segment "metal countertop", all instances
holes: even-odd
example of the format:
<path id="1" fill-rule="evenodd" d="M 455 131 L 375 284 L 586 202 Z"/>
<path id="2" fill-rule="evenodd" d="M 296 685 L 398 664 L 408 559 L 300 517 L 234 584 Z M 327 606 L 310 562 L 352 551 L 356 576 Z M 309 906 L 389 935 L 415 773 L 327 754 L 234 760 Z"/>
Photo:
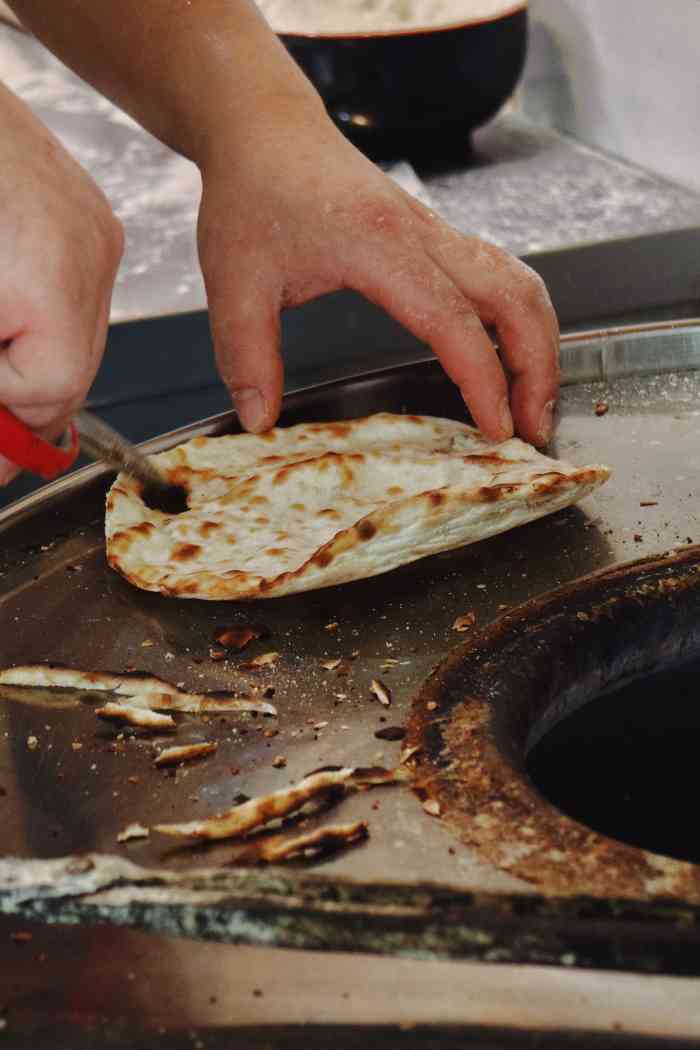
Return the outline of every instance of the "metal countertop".
<path id="1" fill-rule="evenodd" d="M 421 169 L 423 187 L 435 208 L 459 229 L 479 235 L 523 256 L 583 245 L 700 226 L 700 196 L 661 178 L 506 112 L 473 136 L 473 153 L 466 141 L 447 164 L 428 164 Z M 0 68 L 5 82 L 22 97 L 102 186 L 126 230 L 126 249 L 113 300 L 113 322 L 197 310 L 206 305 L 196 254 L 195 229 L 201 186 L 196 166 L 173 153 L 72 73 L 30 36 L 0 23 Z M 414 191 L 421 186 L 412 179 Z"/>
<path id="2" fill-rule="evenodd" d="M 269 945 L 344 946 L 430 958 L 490 958 L 492 949 L 468 918 L 484 893 L 491 903 L 531 899 L 532 887 L 462 845 L 403 788 L 360 795 L 342 802 L 342 818 L 369 817 L 373 835 L 365 846 L 328 860 L 315 871 L 240 871 L 225 866 L 230 848 L 223 845 L 193 855 L 165 853 L 155 841 L 116 846 L 114 834 L 128 820 L 194 815 L 220 808 L 239 789 L 251 793 L 277 786 L 322 764 L 372 759 L 380 749 L 390 766 L 401 745 L 373 738 L 381 716 L 400 724 L 417 685 L 454 643 L 453 618 L 473 608 L 479 627 L 530 596 L 594 569 L 697 541 L 699 362 L 696 326 L 616 334 L 569 345 L 555 452 L 572 460 L 608 461 L 614 480 L 578 507 L 468 548 L 409 566 L 384 577 L 253 607 L 252 614 L 268 624 L 282 659 L 262 684 L 273 684 L 280 715 L 278 736 L 266 738 L 253 723 L 206 726 L 222 740 L 217 757 L 171 779 L 150 768 L 148 746 L 135 742 L 113 752 L 104 733 L 95 733 L 89 710 L 57 712 L 6 704 L 2 733 L 6 848 L 37 860 L 0 867 L 0 896 L 9 931 L 33 936 L 7 946 L 16 961 L 7 1019 L 20 1033 L 42 1020 L 74 1025 L 53 1003 L 67 957 L 74 951 L 88 969 L 95 952 L 112 956 L 115 981 L 133 989 L 118 1006 L 106 1004 L 101 983 L 79 981 L 73 999 L 77 1016 L 100 1014 L 131 1032 L 139 1008 L 147 1025 L 168 1026 L 163 997 L 149 991 L 160 967 L 181 987 L 180 1006 L 169 1010 L 174 1028 L 203 1026 L 204 1047 L 233 1036 L 241 1022 L 361 1021 L 506 1026 L 545 1032 L 558 1028 L 616 1038 L 617 1025 L 641 1039 L 700 1038 L 696 979 L 606 973 L 604 984 L 587 968 L 596 963 L 592 941 L 581 957 L 567 948 L 568 921 L 543 912 L 533 926 L 523 911 L 524 937 L 504 933 L 494 960 L 517 957 L 525 967 L 490 963 L 502 980 L 473 963 L 445 971 L 441 962 L 425 964 L 272 952 Z M 99 502 L 106 475 L 91 467 L 82 477 L 67 478 L 39 497 L 41 513 L 4 512 L 3 527 L 3 661 L 51 658 L 84 663 L 89 656 L 121 666 L 130 662 L 177 680 L 212 686 L 245 680 L 235 661 L 211 664 L 206 653 L 216 624 L 250 618 L 250 608 L 176 602 L 135 591 L 105 568 L 100 552 Z M 288 398 L 287 413 L 326 414 L 332 400 L 336 417 L 388 406 L 455 412 L 454 393 L 434 363 L 367 377 Z M 666 920 L 652 900 L 635 904 L 635 916 L 607 916 L 610 931 L 647 920 L 646 938 L 628 943 L 618 969 L 635 969 Z M 93 935 L 87 927 L 61 936 L 31 922 L 36 918 L 100 923 Z M 393 690 L 393 706 L 385 713 L 372 701 L 367 682 L 378 673 Z M 356 649 L 359 655 L 344 678 L 320 668 L 321 660 Z M 120 855 L 118 861 L 48 859 L 87 848 Z M 251 941 L 257 949 L 194 945 L 191 936 Z M 113 927 L 116 922 L 147 928 L 160 938 L 155 943 Z M 221 983 L 221 966 L 235 967 L 241 983 L 229 992 Z M 554 946 L 541 943 L 536 932 L 553 921 L 558 931 Z M 177 882 L 160 885 L 153 865 L 169 870 Z M 574 921 L 592 933 L 609 928 L 580 917 Z M 530 964 L 544 960 L 560 963 L 559 975 Z M 684 906 L 687 936 L 696 936 L 692 910 Z M 278 752 L 288 759 L 283 771 L 271 766 Z M 197 719 L 188 719 L 183 731 L 201 732 Z M 36 952 L 45 954 L 43 971 L 35 973 Z M 223 1006 L 197 999 L 202 988 Z M 389 652 L 400 664 L 381 670 Z M 25 747 L 30 732 L 38 738 L 36 750 Z M 201 865 L 222 865 L 212 878 Z M 602 417 L 594 409 L 601 400 L 609 406 Z M 422 912 L 424 926 L 407 920 Z"/>

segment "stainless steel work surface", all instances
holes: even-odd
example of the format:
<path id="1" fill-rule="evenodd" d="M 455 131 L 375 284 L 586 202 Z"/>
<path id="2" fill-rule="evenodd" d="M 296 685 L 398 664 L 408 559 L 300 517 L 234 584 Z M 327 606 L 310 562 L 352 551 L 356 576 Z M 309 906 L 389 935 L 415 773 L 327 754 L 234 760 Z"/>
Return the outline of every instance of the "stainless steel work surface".
<path id="1" fill-rule="evenodd" d="M 146 824 L 199 817 L 231 806 L 239 793 L 253 795 L 284 786 L 321 765 L 396 764 L 402 743 L 376 738 L 376 731 L 403 724 L 411 696 L 433 668 L 464 636 L 452 629 L 456 617 L 474 611 L 476 629 L 531 596 L 606 565 L 700 540 L 698 486 L 700 479 L 700 373 L 661 371 L 676 364 L 691 369 L 700 363 L 700 330 L 690 325 L 577 340 L 564 350 L 565 382 L 552 452 L 574 462 L 605 462 L 613 468 L 612 481 L 579 506 L 470 547 L 412 564 L 392 573 L 345 586 L 259 603 L 181 602 L 136 590 L 105 565 L 102 502 L 108 478 L 95 467 L 62 481 L 0 515 L 2 531 L 1 664 L 51 660 L 90 670 L 149 671 L 194 690 L 231 689 L 254 696 L 270 689 L 280 717 L 185 718 L 176 742 L 217 739 L 217 756 L 172 772 L 153 769 L 153 738 L 119 734 L 96 720 L 90 705 L 74 710 L 44 710 L 9 702 L 2 709 L 4 853 L 30 857 L 54 857 L 87 850 L 119 854 L 139 864 L 179 868 L 226 863 L 232 856 L 231 844 L 184 851 L 158 835 L 118 848 L 115 835 L 134 819 Z M 323 874 L 404 881 L 440 880 L 466 888 L 529 889 L 454 845 L 438 821 L 429 819 L 411 792 L 394 788 L 354 796 L 341 804 L 343 819 L 369 818 L 369 843 L 323 863 Z M 462 416 L 460 400 L 436 363 L 424 362 L 299 393 L 287 398 L 283 420 L 349 418 L 380 409 Z M 261 622 L 270 634 L 221 662 L 210 658 L 217 627 Z M 269 670 L 240 670 L 252 657 L 271 649 L 282 655 Z M 231 428 L 231 416 L 177 434 L 177 438 Z M 391 707 L 380 706 L 369 689 L 374 677 L 391 689 Z M 580 383 L 605 371 L 621 376 L 610 383 Z M 323 661 L 344 658 L 337 670 L 324 669 Z M 657 368 L 655 375 L 624 374 Z"/>
<path id="2" fill-rule="evenodd" d="M 581 505 L 462 550 L 433 557 L 371 580 L 267 602 L 233 603 L 181 602 L 136 590 L 106 566 L 103 543 L 103 499 L 111 475 L 93 466 L 0 513 L 0 664 L 51 660 L 86 669 L 147 671 L 194 689 L 232 689 L 270 697 L 279 716 L 181 717 L 176 742 L 217 739 L 217 754 L 171 772 L 154 767 L 153 739 L 98 724 L 90 704 L 69 708 L 5 701 L 0 712 L 0 802 L 4 831 L 0 900 L 18 969 L 16 1003 L 26 993 L 37 1018 L 57 1015 L 33 969 L 38 952 L 56 982 L 64 952 L 82 952 L 85 936 L 96 951 L 116 952 L 136 981 L 154 944 L 175 955 L 184 997 L 213 976 L 218 960 L 256 974 L 256 955 L 214 956 L 185 938 L 433 958 L 558 964 L 574 998 L 559 991 L 561 1029 L 609 1031 L 617 1024 L 648 1038 L 700 1036 L 700 1022 L 689 1005 L 696 987 L 697 909 L 681 902 L 576 902 L 576 907 L 536 894 L 526 881 L 506 873 L 457 840 L 407 787 L 385 787 L 351 795 L 311 821 L 364 819 L 370 826 L 367 841 L 314 865 L 301 862 L 270 868 L 237 866 L 238 847 L 232 842 L 183 850 L 159 835 L 118 845 L 116 836 L 127 824 L 190 819 L 221 811 L 241 797 L 279 788 L 324 765 L 396 765 L 403 742 L 377 738 L 376 731 L 404 725 L 412 697 L 438 662 L 465 638 L 453 629 L 455 618 L 473 611 L 475 632 L 526 599 L 594 570 L 700 541 L 700 325 L 690 323 L 592 334 L 562 342 L 564 380 L 552 452 L 573 462 L 609 463 L 613 479 Z M 382 409 L 464 417 L 459 396 L 432 359 L 287 395 L 282 422 L 349 418 Z M 597 1018 L 601 991 L 591 966 L 690 976 L 639 978 L 660 1003 L 678 1003 L 652 1023 L 625 974 L 614 975 L 624 1021 L 583 1019 L 572 1001 L 590 990 Z M 445 1013 L 409 1007 L 403 994 L 393 1010 L 381 1009 L 367 979 L 369 960 L 361 955 L 341 973 L 355 982 L 357 1016 L 377 1024 L 442 1022 Z M 261 956 L 274 979 L 298 990 L 300 973 L 318 982 L 341 965 L 308 950 L 295 957 L 266 949 Z M 529 1010 L 494 992 L 494 1008 L 483 1023 L 553 1030 L 543 1005 Z M 261 623 L 270 633 L 224 661 L 210 658 L 217 627 Z M 297 1023 L 301 1013 L 257 1001 L 258 983 L 250 980 L 253 1008 L 240 1014 L 241 1023 Z M 236 426 L 229 414 L 148 443 L 153 451 L 198 433 L 221 433 Z M 40 947 L 45 922 L 100 924 L 94 934 L 52 932 L 53 955 Z M 172 1024 L 236 1024 L 185 1003 Z M 282 654 L 274 667 L 256 671 L 239 666 L 269 649 Z M 162 1025 L 163 1003 L 147 996 L 144 1024 Z M 479 1007 L 463 1005 L 447 1021 L 479 1025 Z M 391 692 L 391 706 L 380 706 L 369 689 L 372 678 L 380 678 Z M 115 927 L 124 924 L 177 939 L 146 941 Z M 425 988 L 444 986 L 443 972 L 425 970 Z M 350 1024 L 341 1002 L 328 1011 L 329 1020 Z M 93 990 L 85 992 L 82 1009 L 100 1011 Z M 388 987 L 378 958 L 374 991 Z M 540 972 L 530 965 L 520 971 L 524 982 Z M 322 663 L 340 657 L 341 668 L 328 670 Z M 314 1001 L 308 987 L 298 1002 Z"/>

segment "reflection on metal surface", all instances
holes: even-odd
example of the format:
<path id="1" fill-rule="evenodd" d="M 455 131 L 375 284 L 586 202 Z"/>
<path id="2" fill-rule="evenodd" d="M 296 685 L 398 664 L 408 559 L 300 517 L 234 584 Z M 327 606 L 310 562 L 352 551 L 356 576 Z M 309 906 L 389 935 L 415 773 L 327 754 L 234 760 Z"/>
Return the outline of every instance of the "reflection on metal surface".
<path id="1" fill-rule="evenodd" d="M 608 382 L 621 377 L 664 373 L 670 371 L 696 370 L 700 368 L 700 322 L 697 318 L 660 324 L 650 324 L 564 336 L 561 341 L 561 361 L 562 385 L 599 381 Z"/>

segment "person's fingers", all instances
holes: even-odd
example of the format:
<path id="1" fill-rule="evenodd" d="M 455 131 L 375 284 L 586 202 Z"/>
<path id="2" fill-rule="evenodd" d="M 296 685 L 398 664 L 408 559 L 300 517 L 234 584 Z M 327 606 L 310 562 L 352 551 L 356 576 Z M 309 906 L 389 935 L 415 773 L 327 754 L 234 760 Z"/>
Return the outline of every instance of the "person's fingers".
<path id="1" fill-rule="evenodd" d="M 432 348 L 447 373 L 459 388 L 475 422 L 485 435 L 494 440 L 506 440 L 513 435 L 513 423 L 509 407 L 506 377 L 495 349 L 471 303 L 443 270 L 421 252 L 412 252 L 409 260 L 398 266 L 395 256 L 388 261 L 384 255 L 368 260 L 348 276 L 351 286 L 382 307 L 416 336 Z"/>
<path id="2" fill-rule="evenodd" d="M 55 322 L 49 335 L 43 333 L 40 326 L 0 341 L 0 401 L 41 438 L 52 442 L 64 436 L 69 422 L 83 402 L 98 368 L 105 345 L 110 311 L 111 287 L 107 287 L 95 305 L 95 317 L 83 316 L 82 323 L 61 323 L 60 310 L 55 310 L 52 315 Z M 0 455 L 0 485 L 6 485 L 22 471 L 7 457 Z"/>
<path id="3" fill-rule="evenodd" d="M 97 363 L 93 355 L 93 337 L 91 332 L 89 342 L 82 333 L 66 340 L 43 336 L 40 332 L 32 331 L 16 337 L 0 354 L 0 389 L 3 403 L 12 410 L 23 409 L 29 414 L 25 420 L 32 428 L 47 427 L 81 403 L 94 377 Z"/>
<path id="4" fill-rule="evenodd" d="M 6 486 L 22 471 L 13 463 L 0 454 L 0 487 Z"/>
<path id="5" fill-rule="evenodd" d="M 545 444 L 551 434 L 552 414 L 559 382 L 559 332 L 556 317 L 544 283 L 529 267 L 497 248 L 475 238 L 465 238 L 450 231 L 451 235 L 427 246 L 428 252 L 470 300 L 484 323 L 494 325 L 498 333 L 502 357 L 511 378 L 511 408 L 515 425 L 524 438 L 536 444 Z"/>
<path id="6" fill-rule="evenodd" d="M 219 286 L 209 291 L 209 309 L 215 355 L 221 376 L 229 390 L 241 423 L 246 430 L 257 433 L 270 429 L 279 415 L 283 386 L 283 368 L 280 353 L 280 295 L 267 281 L 248 281 L 238 276 L 227 288 Z"/>

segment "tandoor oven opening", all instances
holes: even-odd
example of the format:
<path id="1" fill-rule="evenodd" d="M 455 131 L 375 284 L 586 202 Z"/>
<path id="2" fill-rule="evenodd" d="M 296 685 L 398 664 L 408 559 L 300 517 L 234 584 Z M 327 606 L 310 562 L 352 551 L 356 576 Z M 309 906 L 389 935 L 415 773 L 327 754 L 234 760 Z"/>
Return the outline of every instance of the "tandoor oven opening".
<path id="1" fill-rule="evenodd" d="M 526 757 L 527 774 L 544 797 L 572 818 L 603 834 L 641 848 L 700 864 L 700 831 L 694 807 L 700 751 L 700 657 L 681 666 L 649 674 L 596 698 L 562 719 L 533 745 Z"/>

